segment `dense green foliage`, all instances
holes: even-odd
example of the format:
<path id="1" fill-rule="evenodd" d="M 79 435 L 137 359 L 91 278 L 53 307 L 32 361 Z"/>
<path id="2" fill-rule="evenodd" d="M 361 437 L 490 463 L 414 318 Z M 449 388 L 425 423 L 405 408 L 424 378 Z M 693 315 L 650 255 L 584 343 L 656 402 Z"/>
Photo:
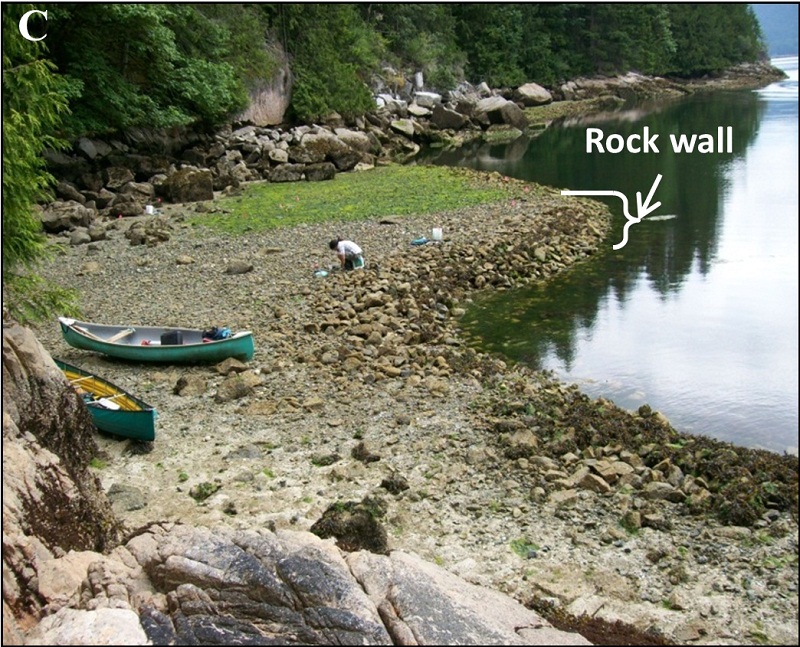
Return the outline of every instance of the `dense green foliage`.
<path id="1" fill-rule="evenodd" d="M 27 274 L 45 254 L 46 240 L 35 212 L 37 202 L 47 200 L 53 179 L 46 171 L 42 153 L 45 147 L 58 148 L 63 144 L 54 134 L 66 112 L 68 92 L 62 79 L 54 73 L 52 63 L 43 57 L 44 45 L 21 38 L 6 39 L 5 35 L 16 29 L 20 16 L 33 7 L 27 5 L 4 5 L 2 11 L 3 34 L 2 75 L 3 170 L 2 185 L 2 260 L 4 305 L 20 320 L 27 321 L 45 315 L 54 308 L 70 311 L 72 295 L 48 285 L 33 275 Z"/>
<path id="2" fill-rule="evenodd" d="M 67 99 L 64 93 L 64 84 L 53 71 L 53 65 L 42 56 L 43 46 L 22 38 L 4 39 L 2 59 L 3 171 L 3 194 L 2 203 L 3 223 L 2 254 L 3 272 L 20 265 L 29 265 L 37 258 L 45 241 L 38 222 L 32 215 L 34 205 L 48 196 L 48 188 L 54 179 L 46 172 L 42 152 L 45 147 L 57 148 L 62 144 L 54 135 L 67 109 Z M 15 30 L 19 15 L 29 8 L 25 5 L 14 6 L 4 5 L 2 16 L 4 33 L 9 23 Z"/>
<path id="3" fill-rule="evenodd" d="M 478 181 L 474 172 L 462 169 L 432 166 L 389 166 L 376 168 L 368 173 L 348 173 L 338 175 L 334 181 L 325 182 L 261 183 L 249 185 L 243 195 L 219 199 L 219 212 L 195 218 L 192 222 L 236 235 L 278 227 L 291 226 L 304 223 L 337 222 L 368 219 L 391 218 L 437 212 L 490 203 L 527 195 L 517 183 Z"/>
<path id="4" fill-rule="evenodd" d="M 751 10 L 745 5 L 725 5 L 683 4 L 678 11 L 676 5 L 670 5 L 669 13 L 677 49 L 672 62 L 673 70 L 676 74 L 684 76 L 696 76 L 717 71 L 730 66 L 732 61 L 748 61 L 757 59 L 760 54 L 765 52 L 765 47 L 761 41 L 761 34 L 758 22 Z M 721 30 L 727 37 L 714 39 L 713 35 Z M 741 7 L 740 11 L 731 11 L 736 6 Z M 753 39 L 752 34 L 757 34 L 759 38 Z"/>
<path id="5" fill-rule="evenodd" d="M 426 82 L 434 87 L 453 88 L 464 76 L 465 54 L 457 44 L 456 19 L 449 5 L 438 3 L 398 3 L 393 5 L 375 4 L 362 5 L 362 16 L 371 29 L 382 37 L 385 44 L 383 57 L 386 62 L 400 70 L 424 71 Z"/>
<path id="6" fill-rule="evenodd" d="M 292 116 L 301 121 L 311 121 L 336 111 L 347 116 L 362 114 L 369 111 L 374 105 L 370 91 L 363 78 L 378 65 L 381 43 L 361 18 L 355 4 L 268 4 L 262 6 L 274 30 L 279 34 L 282 46 L 291 57 L 293 73 L 296 79 L 291 105 Z"/>
<path id="7" fill-rule="evenodd" d="M 53 61 L 78 95 L 71 103 L 70 134 L 102 133 L 140 126 L 169 127 L 196 123 L 216 124 L 247 104 L 246 82 L 256 75 L 270 74 L 275 71 L 264 51 L 263 30 L 259 24 L 260 13 L 256 9 L 233 5 L 225 15 L 227 22 L 220 19 L 219 5 L 209 5 L 207 14 L 203 5 L 159 4 L 67 3 L 49 6 L 48 43 Z"/>
<path id="8" fill-rule="evenodd" d="M 514 86 L 531 81 L 550 86 L 576 76 L 636 70 L 648 74 L 693 76 L 716 72 L 740 62 L 756 60 L 765 51 L 758 22 L 749 5 L 733 3 L 703 4 L 675 3 L 269 3 L 254 4 L 180 3 L 115 4 L 111 3 L 56 3 L 38 7 L 50 11 L 47 25 L 49 57 L 70 89 L 71 115 L 66 123 L 68 135 L 98 134 L 139 126 L 215 125 L 240 111 L 247 103 L 249 90 L 273 77 L 282 63 L 288 63 L 294 82 L 288 118 L 309 123 L 335 112 L 348 116 L 366 113 L 373 105 L 370 88 L 377 75 L 397 88 L 415 72 L 422 72 L 426 86 L 444 92 L 463 80 L 488 83 L 492 87 Z M 4 33 L 4 42 L 20 37 Z"/>

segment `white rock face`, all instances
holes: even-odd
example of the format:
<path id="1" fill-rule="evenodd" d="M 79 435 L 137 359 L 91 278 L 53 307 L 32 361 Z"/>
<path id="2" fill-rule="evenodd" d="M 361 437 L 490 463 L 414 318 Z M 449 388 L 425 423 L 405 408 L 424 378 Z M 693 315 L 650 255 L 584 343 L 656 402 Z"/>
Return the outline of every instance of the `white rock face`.
<path id="1" fill-rule="evenodd" d="M 27 637 L 27 644 L 57 645 L 151 645 L 140 623 L 138 614 L 129 609 L 101 609 L 89 611 L 67 608 L 63 608 L 56 613 L 43 619 L 39 624 Z"/>
<path id="2" fill-rule="evenodd" d="M 530 106 L 543 105 L 552 102 L 553 98 L 550 92 L 541 86 L 535 83 L 528 83 L 519 87 L 515 92 L 515 99 L 519 100 L 526 106 Z"/>

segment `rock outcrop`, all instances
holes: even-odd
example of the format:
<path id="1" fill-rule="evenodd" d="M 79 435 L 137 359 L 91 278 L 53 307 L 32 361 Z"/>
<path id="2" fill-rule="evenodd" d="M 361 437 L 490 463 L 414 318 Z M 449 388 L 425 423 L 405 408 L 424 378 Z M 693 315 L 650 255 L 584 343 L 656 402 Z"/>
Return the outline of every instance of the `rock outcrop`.
<path id="1" fill-rule="evenodd" d="M 54 560 L 71 551 L 104 551 L 119 540 L 120 527 L 98 481 L 90 472 L 88 464 L 96 449 L 92 436 L 92 422 L 87 410 L 47 353 L 28 330 L 11 322 L 3 322 L 3 643 L 14 642 L 16 618 L 25 625 L 27 619 L 36 618 L 47 611 L 49 600 L 45 592 L 49 582 L 42 574 Z"/>

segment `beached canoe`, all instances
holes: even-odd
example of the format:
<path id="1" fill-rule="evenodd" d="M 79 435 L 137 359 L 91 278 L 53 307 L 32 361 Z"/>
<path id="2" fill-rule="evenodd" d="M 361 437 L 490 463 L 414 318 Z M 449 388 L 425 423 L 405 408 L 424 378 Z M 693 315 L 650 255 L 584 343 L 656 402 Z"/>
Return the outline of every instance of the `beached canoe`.
<path id="1" fill-rule="evenodd" d="M 254 356 L 253 334 L 249 331 L 232 332 L 225 330 L 218 340 L 212 333 L 217 331 L 181 328 L 108 325 L 78 321 L 69 318 L 58 317 L 64 341 L 73 347 L 97 352 L 125 360 L 171 364 L 178 363 L 215 363 L 231 357 L 247 362 Z"/>
<path id="2" fill-rule="evenodd" d="M 155 437 L 155 422 L 158 414 L 155 408 L 111 382 L 89 372 L 58 359 L 53 360 L 75 389 L 82 397 L 93 419 L 95 426 L 101 431 L 117 436 L 144 441 L 153 441 Z"/>

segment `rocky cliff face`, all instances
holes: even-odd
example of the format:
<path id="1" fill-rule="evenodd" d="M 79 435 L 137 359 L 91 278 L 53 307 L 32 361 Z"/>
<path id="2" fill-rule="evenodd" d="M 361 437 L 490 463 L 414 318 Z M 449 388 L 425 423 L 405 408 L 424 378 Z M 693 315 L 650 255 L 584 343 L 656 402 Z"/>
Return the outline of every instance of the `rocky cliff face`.
<path id="1" fill-rule="evenodd" d="M 580 635 L 559 631 L 508 596 L 469 583 L 413 555 L 398 551 L 382 556 L 363 551 L 345 554 L 331 542 L 306 532 L 196 528 L 180 524 L 154 523 L 137 531 L 120 544 L 121 528 L 98 481 L 87 467 L 96 450 L 89 413 L 33 334 L 10 320 L 3 325 L 3 644 L 221 644 L 241 641 L 316 644 L 590 644 Z"/>
<path id="2" fill-rule="evenodd" d="M 10 615 L 19 619 L 34 618 L 46 611 L 47 599 L 42 594 L 39 571 L 47 563 L 69 551 L 103 551 L 118 541 L 120 528 L 98 481 L 89 471 L 88 463 L 95 450 L 90 416 L 47 353 L 28 330 L 5 320 L 3 326 L 3 641 L 13 637 L 15 623 Z"/>

